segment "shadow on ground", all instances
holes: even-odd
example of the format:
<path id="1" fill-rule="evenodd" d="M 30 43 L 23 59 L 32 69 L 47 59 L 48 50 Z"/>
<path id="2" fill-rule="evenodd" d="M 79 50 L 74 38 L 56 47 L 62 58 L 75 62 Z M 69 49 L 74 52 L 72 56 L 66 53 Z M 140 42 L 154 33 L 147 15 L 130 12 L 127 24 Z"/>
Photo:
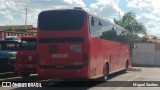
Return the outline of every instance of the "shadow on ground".
<path id="1" fill-rule="evenodd" d="M 47 89 L 51 90 L 50 89 L 54 90 L 52 89 L 57 90 L 70 90 L 74 89 L 79 90 L 84 90 L 94 87 L 114 87 L 115 83 L 120 86 L 121 86 L 122 82 L 118 82 L 114 81 L 115 82 L 110 81 L 112 82 L 108 81 L 106 82 L 96 81 L 90 80 L 92 81 L 51 81 L 43 83 L 41 83 L 43 87 L 42 88 L 38 87 L 40 88 L 15 88 L 11 90 L 29 90 L 27 89 L 31 90 L 35 89 L 33 90 L 40 90 L 44 89 L 42 90 L 46 89 L 49 90 Z M 122 74 L 126 74 L 125 73 L 121 71 L 122 72 L 119 72 L 109 75 L 109 79 L 116 77 Z M 128 73 L 127 71 L 126 73 Z"/>

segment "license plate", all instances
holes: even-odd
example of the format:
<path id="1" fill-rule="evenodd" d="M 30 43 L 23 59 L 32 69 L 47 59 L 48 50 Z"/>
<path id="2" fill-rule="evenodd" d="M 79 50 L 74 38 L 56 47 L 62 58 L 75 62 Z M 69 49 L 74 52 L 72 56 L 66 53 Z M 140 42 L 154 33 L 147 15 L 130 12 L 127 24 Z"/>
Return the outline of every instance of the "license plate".
<path id="1" fill-rule="evenodd" d="M 32 64 L 28 64 L 27 67 L 33 67 L 33 65 Z"/>

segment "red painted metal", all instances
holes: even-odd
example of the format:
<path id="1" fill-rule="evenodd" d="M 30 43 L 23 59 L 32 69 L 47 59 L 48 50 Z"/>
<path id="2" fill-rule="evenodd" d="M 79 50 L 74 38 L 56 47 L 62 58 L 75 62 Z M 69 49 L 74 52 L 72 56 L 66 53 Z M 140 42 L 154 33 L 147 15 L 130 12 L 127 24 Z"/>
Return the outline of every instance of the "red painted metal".
<path id="1" fill-rule="evenodd" d="M 36 73 L 37 71 L 37 65 L 38 59 L 38 55 L 36 51 L 37 50 L 18 50 L 17 53 L 16 58 L 17 58 L 15 66 L 15 71 L 18 72 L 23 72 Z M 35 40 L 36 38 L 36 36 L 28 36 L 24 37 L 21 37 L 21 40 Z M 33 57 L 31 59 L 28 57 Z"/>
<path id="2" fill-rule="evenodd" d="M 129 45 L 118 42 L 111 41 L 98 38 L 92 37 L 90 33 L 88 17 L 84 19 L 83 27 L 79 30 L 56 31 L 48 31 L 42 30 L 38 27 L 37 36 L 37 51 L 39 55 L 39 59 L 37 69 L 38 76 L 42 77 L 53 78 L 71 79 L 82 78 L 97 78 L 103 75 L 104 67 L 108 62 L 109 68 L 109 73 L 121 70 L 125 68 L 126 61 L 128 60 L 130 65 L 131 60 L 129 50 L 130 52 Z M 54 38 L 52 37 L 57 38 L 80 37 L 85 41 L 81 42 L 74 42 L 66 43 L 68 42 L 54 43 L 40 43 L 40 39 L 43 38 Z M 80 45 L 81 47 L 81 52 L 75 52 L 70 49 L 72 45 Z M 60 55 L 58 58 L 54 58 L 56 54 L 67 54 L 68 56 L 67 58 L 63 58 Z M 55 46 L 54 50 L 58 50 L 50 54 L 50 45 L 54 47 Z M 84 53 L 87 57 L 87 63 L 84 59 Z M 79 65 L 79 68 L 75 68 L 76 66 L 78 67 Z M 88 15 L 87 11 L 86 14 Z M 72 68 L 67 68 L 70 67 Z"/>

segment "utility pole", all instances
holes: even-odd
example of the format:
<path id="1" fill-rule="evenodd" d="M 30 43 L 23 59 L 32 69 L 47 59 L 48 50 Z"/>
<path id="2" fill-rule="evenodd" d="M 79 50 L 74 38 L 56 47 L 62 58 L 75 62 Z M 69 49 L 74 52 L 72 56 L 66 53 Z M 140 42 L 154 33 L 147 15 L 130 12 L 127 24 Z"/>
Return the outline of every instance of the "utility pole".
<path id="1" fill-rule="evenodd" d="M 25 25 L 25 30 L 27 30 L 27 8 L 25 8 L 26 14 Z"/>

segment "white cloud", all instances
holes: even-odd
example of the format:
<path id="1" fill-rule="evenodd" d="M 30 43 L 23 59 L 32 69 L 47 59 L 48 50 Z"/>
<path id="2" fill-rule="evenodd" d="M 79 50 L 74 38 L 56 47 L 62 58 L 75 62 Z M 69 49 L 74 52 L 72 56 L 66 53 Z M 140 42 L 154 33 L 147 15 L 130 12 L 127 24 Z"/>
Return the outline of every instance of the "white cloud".
<path id="1" fill-rule="evenodd" d="M 160 10 L 160 4 L 159 6 L 160 0 L 126 0 L 127 2 L 127 7 L 131 9 L 129 10 L 135 11 L 137 15 L 137 20 L 143 23 L 146 27 L 148 31 L 148 34 L 151 34 L 156 35 L 160 37 L 160 27 L 159 29 L 160 21 L 160 14 L 159 16 Z"/>
<path id="2" fill-rule="evenodd" d="M 128 7 L 129 7 L 141 10 L 143 8 L 150 6 L 150 4 L 151 2 L 147 0 L 129 0 L 127 6 Z"/>
<path id="3" fill-rule="evenodd" d="M 121 15 L 125 13 L 119 8 L 118 4 L 118 0 L 97 0 L 97 2 L 91 4 L 90 7 L 91 11 L 94 12 L 94 13 L 106 18 L 111 19 L 109 18 L 114 18 L 120 15 L 118 14 L 122 14 Z"/>
<path id="4" fill-rule="evenodd" d="M 86 6 L 82 0 L 64 0 L 64 2 L 77 6 L 78 5 L 79 6 L 86 7 Z"/>
<path id="5" fill-rule="evenodd" d="M 4 3 L 3 5 L 4 2 L 0 2 L 0 9 L 4 9 L 5 7 Z"/>
<path id="6" fill-rule="evenodd" d="M 13 20 L 13 16 L 11 15 L 6 15 L 3 17 L 11 21 Z"/>
<path id="7" fill-rule="evenodd" d="M 157 17 L 152 14 L 146 13 L 141 13 L 143 14 L 139 14 L 141 15 L 137 17 L 137 20 L 144 22 L 148 21 L 148 22 L 157 20 L 159 18 L 155 18 Z"/>
<path id="8" fill-rule="evenodd" d="M 11 21 L 13 20 L 13 16 L 10 11 L 1 11 L 0 14 L 1 14 L 4 16 L 2 17 L 8 20 Z"/>
<path id="9" fill-rule="evenodd" d="M 160 38 L 160 30 L 159 26 L 160 24 L 158 24 L 154 22 L 151 22 L 147 24 L 148 32 L 147 30 L 148 34 L 153 35 L 159 36 Z M 153 28 L 154 26 L 154 30 Z"/>
<path id="10" fill-rule="evenodd" d="M 160 0 L 97 0 L 96 2 L 91 4 L 90 6 L 90 10 L 96 14 L 97 14 L 108 19 L 113 18 L 118 18 L 119 14 L 122 16 L 123 14 L 124 16 L 124 12 L 133 11 L 135 13 L 136 13 L 137 18 L 136 18 L 137 20 L 145 25 L 148 31 L 148 34 L 152 34 L 160 36 L 160 27 L 159 29 L 160 21 L 160 7 L 159 2 L 160 4 Z"/>
<path id="11" fill-rule="evenodd" d="M 24 23 L 25 17 L 25 8 L 27 8 L 28 14 L 28 18 L 27 23 L 30 24 L 34 24 L 35 27 L 37 23 L 37 19 L 39 12 L 40 12 L 44 10 L 54 9 L 65 8 L 72 8 L 76 6 L 80 6 L 85 8 L 86 6 L 82 0 L 0 0 L 0 16 L 1 14 L 6 21 L 4 22 L 16 22 L 11 24 L 20 24 Z M 0 21 L 0 24 L 4 24 L 4 23 Z M 16 17 L 17 15 L 21 17 Z M 1 17 L 0 20 L 2 19 Z M 20 22 L 17 22 L 18 21 Z"/>

